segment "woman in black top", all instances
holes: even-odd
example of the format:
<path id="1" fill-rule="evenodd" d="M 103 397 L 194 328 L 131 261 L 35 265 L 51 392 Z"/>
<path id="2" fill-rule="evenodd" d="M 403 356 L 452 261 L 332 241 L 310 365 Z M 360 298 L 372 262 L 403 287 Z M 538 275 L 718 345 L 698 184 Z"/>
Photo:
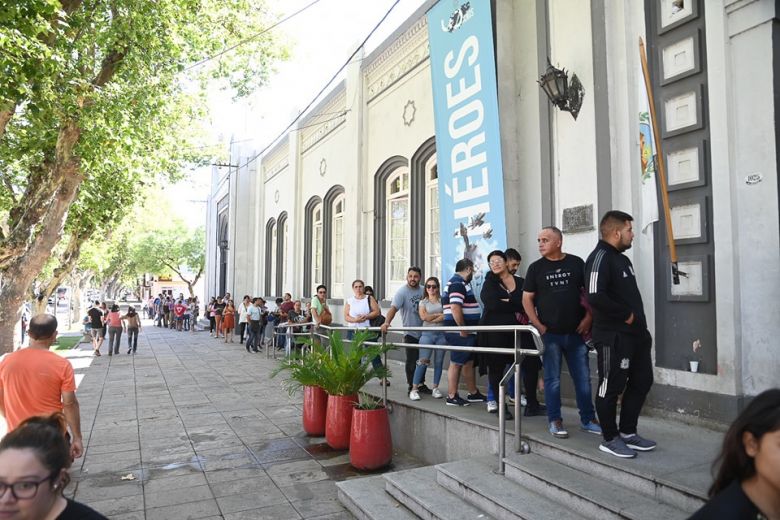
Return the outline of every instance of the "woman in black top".
<path id="1" fill-rule="evenodd" d="M 480 325 L 518 325 L 517 314 L 523 311 L 522 302 L 522 281 L 510 273 L 507 267 L 507 257 L 503 251 L 495 250 L 488 255 L 490 270 L 487 274 L 480 295 L 483 306 L 483 313 L 481 318 Z M 479 333 L 478 344 L 485 347 L 499 347 L 508 349 L 507 355 L 497 354 L 489 354 L 484 357 L 487 363 L 489 384 L 494 396 L 498 397 L 498 386 L 505 372 L 506 365 L 513 362 L 514 332 L 492 331 Z M 497 405 L 495 401 L 489 401 L 487 405 L 488 411 L 492 413 L 497 411 Z"/>
<path id="2" fill-rule="evenodd" d="M 84 505 L 64 497 L 62 492 L 71 480 L 67 470 L 72 462 L 69 443 L 66 437 L 66 421 L 63 414 L 57 413 L 47 417 L 32 417 L 24 421 L 0 441 L 0 517 L 12 519 L 36 519 L 51 518 L 57 520 L 106 520 L 103 515 Z"/>
<path id="3" fill-rule="evenodd" d="M 709 491 L 710 501 L 692 516 L 690 520 L 775 520 L 780 519 L 780 389 L 775 388 L 764 392 L 753 399 L 731 426 L 725 436 L 721 453 L 716 460 L 714 466 L 719 468 L 713 484 Z"/>

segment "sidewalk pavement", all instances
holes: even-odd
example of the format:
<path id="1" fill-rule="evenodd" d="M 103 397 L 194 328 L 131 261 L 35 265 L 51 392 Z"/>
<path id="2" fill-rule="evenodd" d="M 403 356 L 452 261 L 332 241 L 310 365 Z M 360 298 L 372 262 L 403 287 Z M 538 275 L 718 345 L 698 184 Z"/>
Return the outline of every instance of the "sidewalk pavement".
<path id="1" fill-rule="evenodd" d="M 262 519 L 332 519 L 353 518 L 337 500 L 336 481 L 365 476 L 349 466 L 347 452 L 330 450 L 321 438 L 306 438 L 301 425 L 301 395 L 290 398 L 281 387 L 281 380 L 268 378 L 276 363 L 262 354 L 248 354 L 240 343 L 227 344 L 204 333 L 175 332 L 151 326 L 151 322 L 144 323 L 136 355 L 128 355 L 124 336 L 119 356 L 108 357 L 105 342 L 100 357 L 92 357 L 90 345 L 84 344 L 67 354 L 76 369 L 86 455 L 73 464 L 69 495 L 114 519 L 183 519 L 187 518 Z M 422 466 L 421 462 L 396 452 L 390 471 Z"/>

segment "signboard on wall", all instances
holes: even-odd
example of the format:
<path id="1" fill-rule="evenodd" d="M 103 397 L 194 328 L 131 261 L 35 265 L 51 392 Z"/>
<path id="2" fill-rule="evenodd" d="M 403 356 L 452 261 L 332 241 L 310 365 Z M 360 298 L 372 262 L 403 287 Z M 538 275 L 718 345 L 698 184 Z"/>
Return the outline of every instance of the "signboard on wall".
<path id="1" fill-rule="evenodd" d="M 473 260 L 476 267 L 474 291 L 478 296 L 482 272 L 487 270 L 487 256 L 493 249 L 506 249 L 506 233 L 496 76 L 491 8 L 490 0 L 440 0 L 428 13 L 429 38 L 439 184 L 442 273 L 445 280 L 453 273 L 457 261 L 464 257 Z"/>

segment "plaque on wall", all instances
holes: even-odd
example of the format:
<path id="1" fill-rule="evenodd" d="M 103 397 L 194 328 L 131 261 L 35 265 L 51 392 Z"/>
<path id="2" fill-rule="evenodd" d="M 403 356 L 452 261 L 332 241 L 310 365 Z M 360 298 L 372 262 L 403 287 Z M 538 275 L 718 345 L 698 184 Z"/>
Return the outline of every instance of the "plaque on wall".
<path id="1" fill-rule="evenodd" d="M 664 151 L 666 157 L 667 187 L 670 192 L 690 188 L 703 186 L 707 185 L 707 141 L 701 138 L 696 132 L 692 134 L 684 135 L 669 141 L 665 146 Z"/>
<path id="2" fill-rule="evenodd" d="M 701 68 L 700 57 L 699 36 L 699 32 L 696 31 L 689 34 L 688 36 L 666 46 L 659 48 L 659 55 L 662 73 L 660 84 L 663 86 L 678 80 L 700 72 Z"/>
<path id="3" fill-rule="evenodd" d="M 670 91 L 664 98 L 663 103 L 663 112 L 664 116 L 663 131 L 663 137 L 667 138 L 695 130 L 703 127 L 701 103 L 701 88 L 691 89 L 689 86 L 685 91 L 679 92 Z"/>
<path id="4" fill-rule="evenodd" d="M 680 245 L 698 243 L 705 243 L 708 241 L 707 232 L 707 215 L 706 198 L 702 197 L 692 200 L 682 201 L 672 204 L 670 211 L 671 220 L 675 243 Z"/>
<path id="5" fill-rule="evenodd" d="M 590 231 L 594 229 L 593 214 L 593 204 L 562 209 L 563 213 L 562 232 L 567 233 L 572 233 Z"/>
<path id="6" fill-rule="evenodd" d="M 658 34 L 662 34 L 697 17 L 698 15 L 698 0 L 657 0 L 659 3 L 658 29 Z"/>
<path id="7" fill-rule="evenodd" d="M 709 255 L 699 255 L 682 257 L 678 258 L 678 268 L 681 274 L 680 279 L 680 285 L 672 284 L 671 266 L 668 270 L 667 277 L 667 300 L 672 301 L 703 302 L 709 302 L 710 268 Z"/>

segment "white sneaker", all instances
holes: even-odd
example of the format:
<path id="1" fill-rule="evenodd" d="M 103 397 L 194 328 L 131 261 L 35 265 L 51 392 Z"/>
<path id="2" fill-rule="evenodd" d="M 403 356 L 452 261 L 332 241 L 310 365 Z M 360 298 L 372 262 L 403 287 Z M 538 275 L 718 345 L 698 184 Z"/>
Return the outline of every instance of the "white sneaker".
<path id="1" fill-rule="evenodd" d="M 409 396 L 410 400 L 417 401 L 418 401 L 421 399 L 418 391 L 413 389 L 413 390 L 410 391 Z"/>
<path id="2" fill-rule="evenodd" d="M 498 409 L 498 403 L 495 401 L 488 401 L 487 404 L 487 411 L 490 413 L 496 413 Z"/>
<path id="3" fill-rule="evenodd" d="M 525 395 L 523 394 L 521 394 L 521 406 L 526 407 L 527 405 L 527 400 Z"/>
<path id="4" fill-rule="evenodd" d="M 444 395 L 439 389 L 438 387 L 432 389 L 432 397 L 436 399 L 440 399 L 445 396 Z"/>
<path id="5" fill-rule="evenodd" d="M 506 396 L 507 403 L 510 404 L 514 404 L 515 402 L 514 397 L 508 394 Z"/>

